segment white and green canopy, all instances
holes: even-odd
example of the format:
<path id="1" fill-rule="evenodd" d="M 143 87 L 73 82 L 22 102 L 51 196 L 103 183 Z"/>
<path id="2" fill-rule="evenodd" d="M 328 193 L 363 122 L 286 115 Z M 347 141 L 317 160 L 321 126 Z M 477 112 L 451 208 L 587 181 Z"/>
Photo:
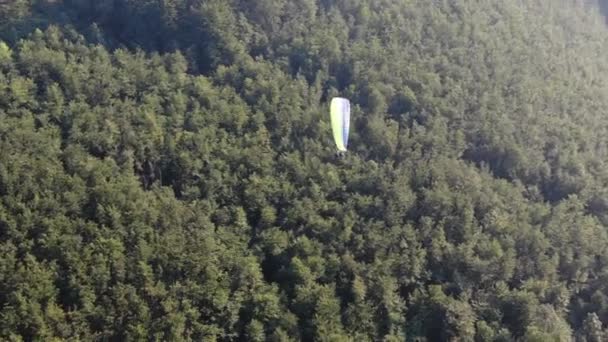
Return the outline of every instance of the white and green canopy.
<path id="1" fill-rule="evenodd" d="M 336 97 L 331 100 L 330 107 L 331 124 L 334 140 L 339 151 L 344 152 L 347 150 L 350 120 L 350 103 L 348 99 Z"/>

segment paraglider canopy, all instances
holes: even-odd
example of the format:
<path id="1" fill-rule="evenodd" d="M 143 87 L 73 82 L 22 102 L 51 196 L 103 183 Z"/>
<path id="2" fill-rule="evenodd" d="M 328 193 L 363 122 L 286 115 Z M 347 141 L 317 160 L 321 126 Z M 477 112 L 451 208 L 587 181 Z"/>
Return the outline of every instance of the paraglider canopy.
<path id="1" fill-rule="evenodd" d="M 337 97 L 331 99 L 330 108 L 330 114 L 332 130 L 335 143 L 339 152 L 346 152 L 347 148 L 350 122 L 350 103 L 348 99 Z"/>

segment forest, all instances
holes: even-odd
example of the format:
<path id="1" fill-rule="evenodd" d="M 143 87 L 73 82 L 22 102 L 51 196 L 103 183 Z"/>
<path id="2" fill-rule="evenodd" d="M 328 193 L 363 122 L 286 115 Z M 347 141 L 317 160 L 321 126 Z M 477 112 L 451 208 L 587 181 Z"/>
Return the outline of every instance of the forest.
<path id="1" fill-rule="evenodd" d="M 608 340 L 608 25 L 606 4 L 591 0 L 9 0 L 0 0 L 0 341 L 475 341 L 553 341 L 602 342 Z M 345 158 L 336 158 L 329 118 L 329 101 L 336 96 L 349 98 L 352 104 L 350 148 Z"/>

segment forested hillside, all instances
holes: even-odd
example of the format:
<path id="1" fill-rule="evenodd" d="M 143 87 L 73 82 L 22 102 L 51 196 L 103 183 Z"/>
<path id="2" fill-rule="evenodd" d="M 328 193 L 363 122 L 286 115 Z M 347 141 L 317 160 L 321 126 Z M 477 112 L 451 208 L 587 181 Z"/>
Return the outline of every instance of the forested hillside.
<path id="1" fill-rule="evenodd" d="M 0 0 L 0 340 L 15 341 L 560 341 L 600 342 L 608 340 L 608 25 L 598 4 L 584 0 L 435 0 Z M 353 105 L 349 151 L 345 159 L 336 158 L 329 124 L 329 100 L 334 96 L 348 97 Z"/>

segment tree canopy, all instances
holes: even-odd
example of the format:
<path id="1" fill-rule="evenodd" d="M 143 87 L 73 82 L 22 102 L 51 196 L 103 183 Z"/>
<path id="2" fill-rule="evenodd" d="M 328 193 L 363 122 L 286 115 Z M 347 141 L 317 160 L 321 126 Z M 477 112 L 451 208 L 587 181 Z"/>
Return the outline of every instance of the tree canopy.
<path id="1" fill-rule="evenodd" d="M 111 340 L 124 341 L 563 341 L 598 342 L 608 339 L 608 58 L 608 29 L 601 5 L 591 1 L 353 0 L 0 0 L 0 339 L 11 341 Z M 335 158 L 328 103 L 335 96 L 347 97 L 352 104 L 349 152 L 344 159 Z"/>

